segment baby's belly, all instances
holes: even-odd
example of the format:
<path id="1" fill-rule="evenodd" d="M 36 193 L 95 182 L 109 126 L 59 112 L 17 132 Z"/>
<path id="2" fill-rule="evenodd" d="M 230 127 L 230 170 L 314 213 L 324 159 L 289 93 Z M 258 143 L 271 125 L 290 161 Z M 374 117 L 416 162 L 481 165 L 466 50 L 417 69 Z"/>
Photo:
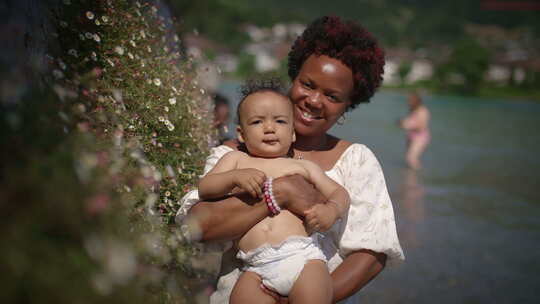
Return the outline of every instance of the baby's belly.
<path id="1" fill-rule="evenodd" d="M 296 216 L 287 210 L 283 210 L 278 216 L 272 217 L 268 217 L 260 222 L 251 229 L 241 238 L 238 244 L 239 247 L 242 251 L 247 252 L 253 249 L 257 248 L 266 243 L 273 245 L 277 245 L 288 237 L 293 235 L 308 236 L 302 221 Z"/>

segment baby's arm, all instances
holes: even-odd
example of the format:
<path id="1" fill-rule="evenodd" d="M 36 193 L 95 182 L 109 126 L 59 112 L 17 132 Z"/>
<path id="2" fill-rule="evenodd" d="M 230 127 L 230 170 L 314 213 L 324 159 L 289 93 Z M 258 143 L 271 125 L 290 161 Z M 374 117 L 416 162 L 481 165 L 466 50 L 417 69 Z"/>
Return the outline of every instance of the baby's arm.
<path id="1" fill-rule="evenodd" d="M 222 157 L 211 171 L 199 181 L 198 189 L 200 199 L 205 200 L 219 198 L 229 194 L 236 186 L 249 192 L 252 196 L 257 197 L 262 196 L 262 186 L 265 180 L 265 175 L 262 171 L 255 169 L 237 169 L 238 161 L 245 155 L 241 152 L 237 151 L 233 151 L 226 154 Z"/>
<path id="2" fill-rule="evenodd" d="M 308 228 L 321 231 L 326 231 L 340 218 L 345 215 L 349 208 L 350 200 L 348 193 L 343 187 L 327 176 L 321 168 L 315 163 L 308 161 L 302 161 L 309 175 L 309 178 L 315 186 L 327 199 L 326 203 L 316 205 L 306 211 L 306 221 Z"/>

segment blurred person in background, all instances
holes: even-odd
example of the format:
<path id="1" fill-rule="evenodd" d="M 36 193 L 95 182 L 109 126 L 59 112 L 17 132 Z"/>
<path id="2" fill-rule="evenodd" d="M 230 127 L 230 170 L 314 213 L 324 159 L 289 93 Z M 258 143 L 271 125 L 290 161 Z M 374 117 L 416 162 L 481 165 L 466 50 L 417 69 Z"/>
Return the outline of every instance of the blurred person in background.
<path id="1" fill-rule="evenodd" d="M 214 99 L 214 117 L 213 126 L 217 129 L 218 133 L 218 144 L 215 146 L 223 144 L 227 140 L 231 139 L 228 126 L 230 115 L 230 104 L 228 98 L 218 93 L 216 93 Z"/>
<path id="2" fill-rule="evenodd" d="M 417 170 L 421 168 L 420 158 L 430 141 L 431 137 L 429 129 L 430 113 L 426 106 L 423 103 L 421 98 L 417 92 L 411 92 L 408 97 L 409 114 L 404 118 L 399 121 L 399 125 L 407 132 L 407 149 L 405 157 L 408 166 L 413 169 Z"/>

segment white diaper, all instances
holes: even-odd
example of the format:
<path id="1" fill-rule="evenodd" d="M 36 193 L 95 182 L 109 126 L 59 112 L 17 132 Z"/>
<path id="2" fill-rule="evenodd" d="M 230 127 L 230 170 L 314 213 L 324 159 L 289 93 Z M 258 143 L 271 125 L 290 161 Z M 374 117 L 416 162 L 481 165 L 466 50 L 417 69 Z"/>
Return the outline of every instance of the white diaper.
<path id="1" fill-rule="evenodd" d="M 275 290 L 280 294 L 285 296 L 288 295 L 294 283 L 302 271 L 304 266 L 308 260 L 322 260 L 326 262 L 326 257 L 318 246 L 318 242 L 311 237 L 295 236 L 291 236 L 276 246 L 265 244 L 257 248 L 246 253 L 240 250 L 237 255 L 246 265 L 243 270 L 254 272 L 261 276 L 263 284 L 268 287 Z"/>

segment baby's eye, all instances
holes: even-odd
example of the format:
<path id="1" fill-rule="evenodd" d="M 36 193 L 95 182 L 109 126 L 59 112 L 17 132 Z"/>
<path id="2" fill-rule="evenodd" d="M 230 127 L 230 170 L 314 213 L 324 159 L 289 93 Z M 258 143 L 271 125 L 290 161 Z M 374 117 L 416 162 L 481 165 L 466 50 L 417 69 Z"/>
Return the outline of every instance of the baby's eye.
<path id="1" fill-rule="evenodd" d="M 252 125 L 258 124 L 262 122 L 262 120 L 255 120 L 250 123 Z"/>
<path id="2" fill-rule="evenodd" d="M 281 124 L 287 124 L 288 122 L 286 120 L 278 119 L 277 122 Z"/>

